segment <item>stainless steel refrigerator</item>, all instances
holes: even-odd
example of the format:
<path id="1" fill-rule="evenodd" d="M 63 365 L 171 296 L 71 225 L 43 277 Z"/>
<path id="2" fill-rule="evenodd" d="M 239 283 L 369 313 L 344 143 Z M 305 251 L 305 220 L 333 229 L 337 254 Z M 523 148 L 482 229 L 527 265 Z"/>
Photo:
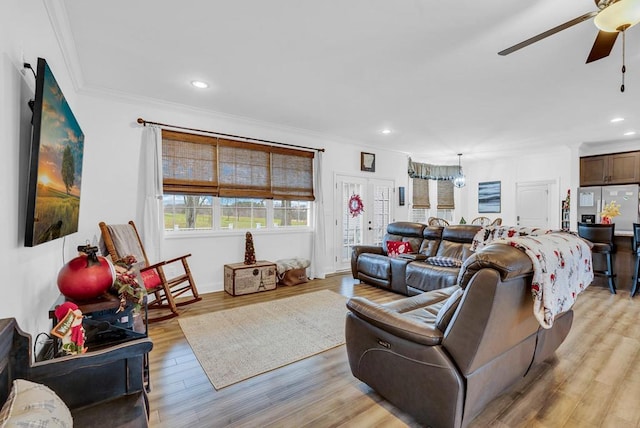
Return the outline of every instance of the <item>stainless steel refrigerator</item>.
<path id="1" fill-rule="evenodd" d="M 634 184 L 632 185 L 620 185 L 604 186 L 582 187 L 578 189 L 577 213 L 579 222 L 601 223 L 601 212 L 604 205 L 614 201 L 620 205 L 620 216 L 615 217 L 613 221 L 616 225 L 615 229 L 616 233 L 621 232 L 633 232 L 633 223 L 640 223 L 639 185 Z"/>

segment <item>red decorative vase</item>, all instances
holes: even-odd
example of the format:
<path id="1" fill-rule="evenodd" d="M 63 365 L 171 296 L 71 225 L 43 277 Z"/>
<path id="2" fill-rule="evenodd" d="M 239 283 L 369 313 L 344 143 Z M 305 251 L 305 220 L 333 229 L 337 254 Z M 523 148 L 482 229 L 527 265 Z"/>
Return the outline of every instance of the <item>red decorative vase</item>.
<path id="1" fill-rule="evenodd" d="M 95 298 L 106 292 L 113 285 L 115 278 L 115 269 L 109 260 L 103 257 L 94 254 L 86 255 L 83 254 L 73 259 L 63 266 L 58 275 L 57 284 L 60 291 L 63 295 L 73 300 L 83 301 Z"/>

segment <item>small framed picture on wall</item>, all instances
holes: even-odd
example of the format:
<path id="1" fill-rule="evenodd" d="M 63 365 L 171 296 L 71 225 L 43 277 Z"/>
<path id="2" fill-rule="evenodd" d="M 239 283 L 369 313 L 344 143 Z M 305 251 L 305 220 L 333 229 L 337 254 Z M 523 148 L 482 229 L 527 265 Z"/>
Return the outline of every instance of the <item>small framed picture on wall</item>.
<path id="1" fill-rule="evenodd" d="M 361 152 L 361 171 L 375 172 L 375 154 L 371 153 Z"/>

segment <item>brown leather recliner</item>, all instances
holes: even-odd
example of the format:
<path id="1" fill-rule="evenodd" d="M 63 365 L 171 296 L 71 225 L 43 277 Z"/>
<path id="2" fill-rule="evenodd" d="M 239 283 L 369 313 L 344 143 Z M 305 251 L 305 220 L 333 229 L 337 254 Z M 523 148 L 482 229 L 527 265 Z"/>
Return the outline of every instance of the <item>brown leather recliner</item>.
<path id="1" fill-rule="evenodd" d="M 567 336 L 573 320 L 573 310 L 557 316 L 551 329 L 543 329 L 535 318 L 530 288 L 533 273 L 531 260 L 521 251 L 505 244 L 490 244 L 468 258 L 461 270 L 458 285 L 421 294 L 384 305 L 380 305 L 358 297 L 351 298 L 346 305 L 350 309 L 346 321 L 346 347 L 352 373 L 393 404 L 414 417 L 417 422 L 433 427 L 458 427 L 467 425 L 488 403 L 529 372 L 531 366 L 550 357 Z"/>

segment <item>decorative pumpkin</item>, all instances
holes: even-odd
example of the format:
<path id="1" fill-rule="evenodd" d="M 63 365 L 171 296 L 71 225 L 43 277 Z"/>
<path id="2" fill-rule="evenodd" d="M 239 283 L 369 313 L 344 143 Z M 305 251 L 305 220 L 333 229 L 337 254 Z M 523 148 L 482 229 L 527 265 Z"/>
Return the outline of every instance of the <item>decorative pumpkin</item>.
<path id="1" fill-rule="evenodd" d="M 73 300 L 81 301 L 95 298 L 103 294 L 113 285 L 115 278 L 115 269 L 109 260 L 101 256 L 97 256 L 94 251 L 87 254 L 82 254 L 73 259 L 63 266 L 58 275 L 57 282 L 60 292 L 65 296 Z"/>

